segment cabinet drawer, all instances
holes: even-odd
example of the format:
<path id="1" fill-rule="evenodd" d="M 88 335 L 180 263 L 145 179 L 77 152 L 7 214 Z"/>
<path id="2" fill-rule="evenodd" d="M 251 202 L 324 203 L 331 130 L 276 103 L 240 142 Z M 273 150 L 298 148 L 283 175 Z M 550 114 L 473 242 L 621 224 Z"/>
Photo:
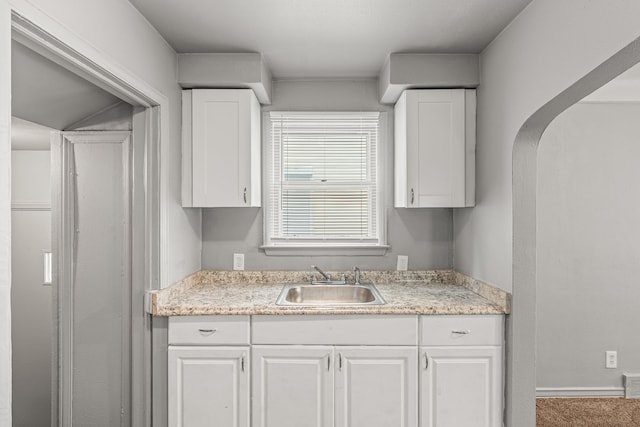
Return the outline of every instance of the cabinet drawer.
<path id="1" fill-rule="evenodd" d="M 420 325 L 421 345 L 442 346 L 463 345 L 502 345 L 504 338 L 503 326 L 504 322 L 504 317 L 500 315 L 483 316 L 479 315 L 451 316 L 442 316 L 434 315 L 432 316 L 421 316 L 420 321 Z"/>
<path id="2" fill-rule="evenodd" d="M 168 341 L 170 345 L 216 345 L 239 344 L 249 344 L 250 340 L 249 325 L 249 316 L 188 316 L 186 317 L 170 317 L 168 329 Z"/>
<path id="3" fill-rule="evenodd" d="M 357 315 L 301 316 L 254 316 L 252 320 L 252 344 L 347 345 L 416 345 L 418 321 L 417 316 L 375 315 Z"/>

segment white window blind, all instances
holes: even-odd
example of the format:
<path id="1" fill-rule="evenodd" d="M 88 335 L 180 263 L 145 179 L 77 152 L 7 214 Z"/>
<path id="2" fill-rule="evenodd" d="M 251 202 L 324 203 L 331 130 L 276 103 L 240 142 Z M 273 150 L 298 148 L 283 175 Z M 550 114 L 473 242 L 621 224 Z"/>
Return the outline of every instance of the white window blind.
<path id="1" fill-rule="evenodd" d="M 380 244 L 380 218 L 378 173 L 377 162 L 380 112 L 344 113 L 271 112 L 268 116 L 266 132 L 269 153 L 266 166 L 267 180 L 265 230 L 265 245 L 310 245 L 314 246 L 331 245 L 355 246 Z"/>

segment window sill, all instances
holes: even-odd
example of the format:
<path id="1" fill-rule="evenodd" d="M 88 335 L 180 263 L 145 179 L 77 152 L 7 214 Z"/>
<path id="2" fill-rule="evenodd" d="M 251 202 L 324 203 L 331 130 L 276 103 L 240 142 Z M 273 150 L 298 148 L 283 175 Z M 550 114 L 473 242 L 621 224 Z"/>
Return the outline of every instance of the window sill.
<path id="1" fill-rule="evenodd" d="M 275 245 L 264 245 L 259 248 L 264 251 L 267 256 L 383 256 L 390 249 L 390 245 L 348 246 L 342 246 L 338 245 L 334 246 L 306 246 L 302 245 L 298 246 L 294 245 L 287 246 Z"/>

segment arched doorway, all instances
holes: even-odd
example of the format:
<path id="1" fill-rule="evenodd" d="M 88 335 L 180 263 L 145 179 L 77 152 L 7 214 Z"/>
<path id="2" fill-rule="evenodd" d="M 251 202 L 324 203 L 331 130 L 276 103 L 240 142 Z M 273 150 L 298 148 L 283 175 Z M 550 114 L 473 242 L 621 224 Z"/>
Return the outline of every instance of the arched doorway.
<path id="1" fill-rule="evenodd" d="M 512 312 L 507 327 L 508 348 L 507 353 L 507 389 L 508 405 L 507 424 L 515 426 L 531 423 L 531 414 L 535 414 L 536 354 L 536 291 L 537 287 L 536 262 L 537 197 L 538 153 L 538 145 L 547 126 L 563 111 L 608 82 L 640 61 L 640 39 L 636 39 L 606 61 L 536 111 L 523 125 L 517 135 L 513 151 L 513 289 Z"/>

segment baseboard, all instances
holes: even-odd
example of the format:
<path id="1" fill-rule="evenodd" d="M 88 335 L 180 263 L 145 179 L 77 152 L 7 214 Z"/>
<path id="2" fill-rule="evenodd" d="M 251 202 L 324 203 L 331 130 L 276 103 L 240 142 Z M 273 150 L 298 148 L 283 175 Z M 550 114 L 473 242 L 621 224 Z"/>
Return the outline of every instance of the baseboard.
<path id="1" fill-rule="evenodd" d="M 561 387 L 553 388 L 541 387 L 536 389 L 536 397 L 595 397 L 599 396 L 606 397 L 624 397 L 624 387 Z"/>

